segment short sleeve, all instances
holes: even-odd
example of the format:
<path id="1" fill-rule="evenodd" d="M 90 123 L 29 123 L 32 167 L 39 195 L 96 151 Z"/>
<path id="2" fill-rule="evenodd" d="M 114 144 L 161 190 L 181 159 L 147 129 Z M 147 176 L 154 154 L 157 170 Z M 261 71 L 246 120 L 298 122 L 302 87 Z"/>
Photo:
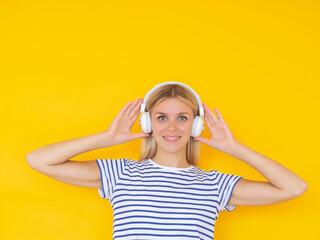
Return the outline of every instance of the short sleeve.
<path id="1" fill-rule="evenodd" d="M 97 188 L 101 198 L 106 198 L 109 200 L 111 200 L 115 187 L 117 183 L 123 172 L 124 165 L 125 163 L 125 159 L 96 159 L 96 161 L 99 167 L 101 179 L 102 189 Z"/>
<path id="2" fill-rule="evenodd" d="M 217 184 L 219 197 L 219 210 L 222 211 L 231 211 L 235 209 L 236 205 L 232 205 L 228 206 L 228 203 L 230 198 L 232 194 L 232 192 L 236 184 L 239 180 L 243 178 L 243 177 L 235 175 L 222 173 L 218 171 L 215 171 L 216 177 L 215 179 Z"/>

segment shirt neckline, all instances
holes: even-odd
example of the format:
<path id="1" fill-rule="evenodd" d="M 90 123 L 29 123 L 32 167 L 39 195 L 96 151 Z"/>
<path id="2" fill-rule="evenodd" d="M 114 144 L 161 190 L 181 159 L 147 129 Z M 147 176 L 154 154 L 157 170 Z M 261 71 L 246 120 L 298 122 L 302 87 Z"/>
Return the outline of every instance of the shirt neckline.
<path id="1" fill-rule="evenodd" d="M 189 170 L 193 168 L 194 166 L 192 165 L 188 167 L 184 168 L 170 167 L 158 164 L 151 159 L 149 158 L 148 160 L 153 166 L 168 170 L 175 171 L 185 170 Z"/>

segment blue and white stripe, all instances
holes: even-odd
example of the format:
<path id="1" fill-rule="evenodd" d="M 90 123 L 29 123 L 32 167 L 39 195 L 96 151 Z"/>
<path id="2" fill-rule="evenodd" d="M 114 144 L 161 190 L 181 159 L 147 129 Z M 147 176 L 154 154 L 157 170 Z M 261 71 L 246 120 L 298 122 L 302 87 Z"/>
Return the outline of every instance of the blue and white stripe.
<path id="1" fill-rule="evenodd" d="M 189 168 L 176 168 L 159 165 L 149 159 L 138 161 L 130 159 L 96 159 L 100 170 L 102 185 L 102 189 L 98 189 L 101 198 L 107 198 L 110 202 L 113 209 L 113 240 L 146 239 L 150 240 L 175 239 L 180 240 L 195 239 L 212 240 L 214 236 L 215 221 L 221 211 L 231 211 L 237 206 L 226 206 L 229 200 L 232 192 L 235 185 L 242 177 L 236 175 L 226 174 L 213 170 L 208 172 L 191 165 Z"/>

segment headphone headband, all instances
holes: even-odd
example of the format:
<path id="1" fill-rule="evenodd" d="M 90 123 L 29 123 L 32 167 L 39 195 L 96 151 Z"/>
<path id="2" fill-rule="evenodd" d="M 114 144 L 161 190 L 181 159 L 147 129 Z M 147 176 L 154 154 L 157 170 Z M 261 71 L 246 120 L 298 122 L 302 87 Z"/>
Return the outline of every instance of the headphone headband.
<path id="1" fill-rule="evenodd" d="M 196 92 L 190 87 L 185 84 L 178 82 L 172 81 L 168 81 L 170 82 L 165 82 L 157 85 L 150 90 L 146 95 L 142 104 L 141 105 L 140 111 L 141 113 L 145 112 L 145 109 L 146 103 L 150 95 L 157 89 L 164 85 L 169 85 L 167 84 L 175 85 L 173 84 L 181 85 L 185 87 L 191 91 L 196 98 L 197 101 L 199 106 L 199 111 L 200 117 L 204 116 L 204 112 L 202 104 L 200 98 Z"/>

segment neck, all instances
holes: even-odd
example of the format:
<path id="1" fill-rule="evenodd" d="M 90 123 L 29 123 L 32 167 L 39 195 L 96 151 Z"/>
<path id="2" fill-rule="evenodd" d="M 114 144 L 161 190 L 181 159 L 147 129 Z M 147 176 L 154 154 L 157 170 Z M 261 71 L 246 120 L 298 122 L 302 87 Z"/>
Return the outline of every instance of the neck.
<path id="1" fill-rule="evenodd" d="M 191 166 L 187 161 L 186 158 L 186 152 L 185 150 L 178 152 L 165 152 L 158 149 L 156 155 L 151 159 L 155 162 L 160 165 L 170 167 L 185 168 Z"/>

